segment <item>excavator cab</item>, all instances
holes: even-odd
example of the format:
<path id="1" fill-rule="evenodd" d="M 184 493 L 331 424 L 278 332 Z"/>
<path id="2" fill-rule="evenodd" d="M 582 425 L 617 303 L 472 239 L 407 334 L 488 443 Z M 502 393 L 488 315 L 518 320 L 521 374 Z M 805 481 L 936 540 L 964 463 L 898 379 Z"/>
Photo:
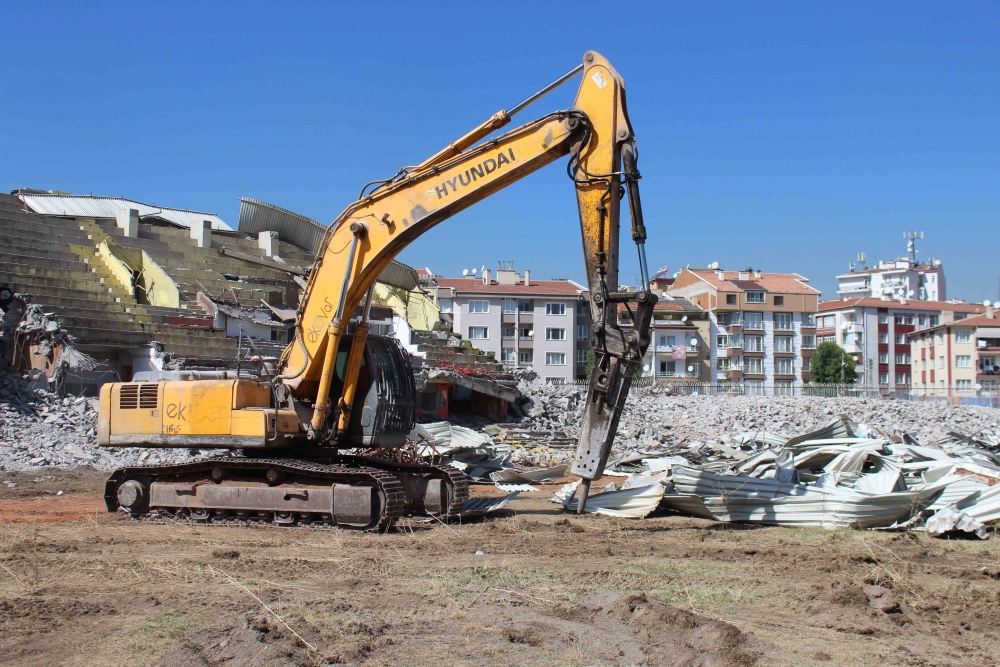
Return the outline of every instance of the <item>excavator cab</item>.
<path id="1" fill-rule="evenodd" d="M 340 447 L 374 447 L 391 448 L 403 446 L 414 425 L 415 403 L 415 387 L 410 356 L 395 339 L 384 336 L 371 335 L 367 338 L 361 367 L 358 377 L 358 389 L 353 403 L 347 432 L 341 436 Z M 346 334 L 338 349 L 334 378 L 331 384 L 331 397 L 339 397 L 342 391 L 345 372 L 354 336 Z"/>

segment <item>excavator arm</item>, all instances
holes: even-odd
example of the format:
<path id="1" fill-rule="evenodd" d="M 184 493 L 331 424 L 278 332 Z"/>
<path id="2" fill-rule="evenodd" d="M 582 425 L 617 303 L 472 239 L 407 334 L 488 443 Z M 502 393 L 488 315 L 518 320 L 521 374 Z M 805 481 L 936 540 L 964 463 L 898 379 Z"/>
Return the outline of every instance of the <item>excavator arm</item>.
<path id="1" fill-rule="evenodd" d="M 407 168 L 368 191 L 336 218 L 325 234 L 298 312 L 295 339 L 283 354 L 278 379 L 293 399 L 312 399 L 312 417 L 306 429 L 314 441 L 327 442 L 348 427 L 368 330 L 367 314 L 377 276 L 401 250 L 432 227 L 563 156 L 570 155 L 568 172 L 576 188 L 593 323 L 590 340 L 595 359 L 573 472 L 584 479 L 580 508 L 583 512 L 590 481 L 601 477 L 634 373 L 648 345 L 648 331 L 656 298 L 649 290 L 644 251 L 645 233 L 638 194 L 635 141 L 626 111 L 624 82 L 606 59 L 589 50 L 583 64 L 513 109 L 499 112 L 488 121 L 416 167 Z M 475 143 L 509 123 L 512 115 L 580 71 L 583 78 L 572 109 L 552 113 L 482 143 Z M 620 199 L 627 194 L 630 200 L 633 239 L 638 246 L 642 284 L 638 291 L 618 291 Z M 362 320 L 355 330 L 339 396 L 330 396 L 337 351 L 358 305 L 363 307 Z M 617 310 L 622 303 L 635 310 L 632 329 L 618 327 Z"/>

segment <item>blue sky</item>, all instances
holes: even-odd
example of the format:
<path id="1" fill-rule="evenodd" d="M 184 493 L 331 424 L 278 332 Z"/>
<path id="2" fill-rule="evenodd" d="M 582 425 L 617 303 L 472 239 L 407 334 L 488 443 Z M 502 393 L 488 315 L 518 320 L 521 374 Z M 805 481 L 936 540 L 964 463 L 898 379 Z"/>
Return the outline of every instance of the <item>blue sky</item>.
<path id="1" fill-rule="evenodd" d="M 143 202 L 216 212 L 235 226 L 240 196 L 263 199 L 328 223 L 355 197 L 364 183 L 420 161 L 498 110 L 509 107 L 577 64 L 587 48 L 606 54 L 627 82 L 630 115 L 638 138 L 650 268 L 721 265 L 803 273 L 829 297 L 835 294 L 835 279 L 860 250 L 880 259 L 904 254 L 903 230 L 925 230 L 920 256 L 944 260 L 950 296 L 976 301 L 997 298 L 1000 259 L 1000 6 L 995 3 L 516 3 L 180 3 L 79 4 L 3 3 L 4 34 L 0 42 L 0 190 L 28 187 L 130 197 Z M 435 228 L 401 254 L 400 260 L 446 275 L 508 259 L 537 277 L 583 278 L 575 198 L 560 161 Z M 520 123 L 571 104 L 576 80 L 519 115 Z M 633 282 L 637 267 L 628 234 L 623 235 L 622 283 Z"/>

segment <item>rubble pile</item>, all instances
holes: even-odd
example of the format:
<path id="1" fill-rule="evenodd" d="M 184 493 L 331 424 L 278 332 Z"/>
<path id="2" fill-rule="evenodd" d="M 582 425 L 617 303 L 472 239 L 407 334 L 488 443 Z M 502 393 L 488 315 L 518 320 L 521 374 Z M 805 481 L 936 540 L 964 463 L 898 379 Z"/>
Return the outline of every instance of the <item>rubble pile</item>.
<path id="1" fill-rule="evenodd" d="M 945 437 L 950 430 L 973 432 L 983 429 L 1000 430 L 1000 411 L 989 408 L 955 405 L 946 402 L 894 401 L 875 399 L 772 396 L 706 395 L 677 396 L 670 389 L 654 387 L 633 389 L 625 406 L 615 442 L 615 450 L 632 451 L 672 445 L 691 440 L 718 440 L 729 433 L 758 430 L 781 438 L 816 429 L 838 414 L 846 414 L 887 434 L 910 433 L 922 441 L 936 441 Z M 566 439 L 575 443 L 588 387 L 572 385 L 553 386 L 521 382 L 517 387 L 526 400 L 520 406 L 526 417 L 515 425 L 521 431 L 562 433 Z"/>
<path id="2" fill-rule="evenodd" d="M 61 397 L 38 386 L 47 386 L 43 377 L 41 382 L 32 382 L 26 377 L 0 370 L 0 471 L 11 471 L 43 466 L 91 465 L 101 469 L 109 469 L 137 463 L 178 462 L 211 453 L 207 450 L 192 452 L 188 450 L 138 449 L 109 449 L 99 447 L 96 442 L 96 425 L 99 403 L 96 398 L 76 397 Z"/>

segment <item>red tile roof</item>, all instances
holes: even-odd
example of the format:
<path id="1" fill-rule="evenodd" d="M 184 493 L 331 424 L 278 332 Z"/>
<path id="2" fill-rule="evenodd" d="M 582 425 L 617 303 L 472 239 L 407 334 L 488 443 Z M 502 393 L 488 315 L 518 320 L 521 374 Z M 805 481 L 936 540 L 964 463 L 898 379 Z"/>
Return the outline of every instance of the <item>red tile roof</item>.
<path id="1" fill-rule="evenodd" d="M 584 287 L 572 281 L 566 280 L 531 280 L 530 285 L 526 286 L 522 283 L 511 285 L 499 285 L 496 280 L 492 280 L 489 286 L 484 285 L 481 278 L 443 278 L 439 277 L 435 279 L 438 286 L 455 289 L 456 293 L 475 294 L 506 294 L 552 296 L 577 296 L 587 291 Z"/>
<path id="2" fill-rule="evenodd" d="M 750 283 L 757 285 L 756 289 L 761 289 L 769 292 L 783 294 L 819 294 L 819 290 L 810 286 L 807 279 L 797 274 L 765 273 L 749 272 Z M 713 269 L 684 269 L 693 273 L 720 291 L 727 292 L 735 292 L 748 291 L 740 288 L 745 281 L 740 281 L 740 271 L 722 271 L 722 279 Z M 754 289 L 747 283 L 747 289 Z"/>
<path id="3" fill-rule="evenodd" d="M 908 300 L 905 305 L 897 300 L 891 300 L 885 301 L 879 298 L 867 297 L 854 298 L 826 301 L 819 303 L 819 311 L 829 311 L 857 307 L 883 308 L 897 310 L 932 311 L 948 311 L 970 313 L 982 313 L 986 309 L 980 304 L 956 303 L 932 301 Z"/>

